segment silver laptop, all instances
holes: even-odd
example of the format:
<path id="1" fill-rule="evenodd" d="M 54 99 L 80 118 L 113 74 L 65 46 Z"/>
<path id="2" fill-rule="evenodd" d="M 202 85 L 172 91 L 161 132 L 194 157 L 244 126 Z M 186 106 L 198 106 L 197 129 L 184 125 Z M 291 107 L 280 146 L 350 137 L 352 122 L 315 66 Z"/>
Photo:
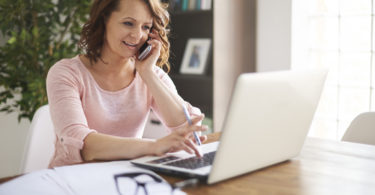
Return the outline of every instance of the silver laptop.
<path id="1" fill-rule="evenodd" d="M 135 165 L 151 169 L 159 172 L 168 173 L 184 177 L 196 177 L 210 184 L 240 175 L 291 159 L 299 154 L 311 124 L 319 100 L 326 76 L 327 70 L 309 70 L 307 71 L 285 71 L 262 73 L 246 73 L 239 76 L 237 80 L 224 123 L 220 141 L 200 146 L 204 154 L 203 158 L 198 158 L 183 151 L 168 154 L 162 157 L 148 156 L 130 161 Z"/>

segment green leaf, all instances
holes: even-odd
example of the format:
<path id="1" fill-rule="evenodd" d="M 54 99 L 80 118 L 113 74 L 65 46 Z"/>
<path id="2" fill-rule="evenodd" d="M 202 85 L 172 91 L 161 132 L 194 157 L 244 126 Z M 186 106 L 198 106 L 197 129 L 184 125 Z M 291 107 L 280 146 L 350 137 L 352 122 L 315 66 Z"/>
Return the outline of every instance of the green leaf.
<path id="1" fill-rule="evenodd" d="M 34 26 L 32 29 L 32 34 L 34 37 L 38 37 L 39 35 L 39 31 L 37 26 Z"/>
<path id="2" fill-rule="evenodd" d="M 26 30 L 24 29 L 23 28 L 20 35 L 21 41 L 25 41 L 27 38 L 27 34 L 28 34 Z"/>
<path id="3" fill-rule="evenodd" d="M 16 40 L 16 37 L 11 37 L 8 41 L 7 43 L 10 44 L 14 44 L 12 43 L 16 42 L 17 38 Z"/>

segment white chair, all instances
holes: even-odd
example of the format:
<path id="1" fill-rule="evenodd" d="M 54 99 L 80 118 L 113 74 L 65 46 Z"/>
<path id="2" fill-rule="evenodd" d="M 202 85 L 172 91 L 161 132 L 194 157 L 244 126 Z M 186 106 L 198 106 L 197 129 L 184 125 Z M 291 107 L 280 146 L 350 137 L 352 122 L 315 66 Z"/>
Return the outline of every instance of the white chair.
<path id="1" fill-rule="evenodd" d="M 142 137 L 148 139 L 158 139 L 165 136 L 169 134 L 166 127 L 164 126 L 155 114 L 151 111 L 148 118 L 146 123 L 144 132 Z"/>
<path id="2" fill-rule="evenodd" d="M 342 138 L 342 141 L 356 142 L 357 143 L 368 144 L 375 145 L 375 112 L 364 112 L 357 116 L 352 122 L 349 126 L 347 130 Z"/>
<path id="3" fill-rule="evenodd" d="M 37 110 L 34 115 L 31 123 L 26 141 L 24 152 L 24 158 L 22 162 L 21 169 L 21 173 L 25 173 L 37 170 L 48 168 L 48 165 L 54 153 L 55 147 L 55 142 L 56 138 L 54 130 L 52 121 L 50 116 L 49 105 L 44 105 Z"/>

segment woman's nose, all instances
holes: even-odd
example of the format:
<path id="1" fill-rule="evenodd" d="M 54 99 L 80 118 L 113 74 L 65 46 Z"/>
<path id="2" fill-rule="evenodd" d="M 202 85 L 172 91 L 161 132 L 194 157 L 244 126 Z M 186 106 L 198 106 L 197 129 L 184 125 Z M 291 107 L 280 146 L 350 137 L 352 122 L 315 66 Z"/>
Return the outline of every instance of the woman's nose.
<path id="1" fill-rule="evenodd" d="M 132 30 L 131 34 L 132 38 L 136 39 L 137 40 L 141 39 L 142 35 L 143 34 L 141 29 L 137 28 L 136 28 Z"/>

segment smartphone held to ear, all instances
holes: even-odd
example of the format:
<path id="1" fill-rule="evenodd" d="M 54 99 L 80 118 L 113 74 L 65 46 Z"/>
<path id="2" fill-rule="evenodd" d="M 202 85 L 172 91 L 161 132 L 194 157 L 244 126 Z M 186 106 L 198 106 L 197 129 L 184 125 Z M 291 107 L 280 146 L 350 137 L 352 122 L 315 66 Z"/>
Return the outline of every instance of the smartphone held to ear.
<path id="1" fill-rule="evenodd" d="M 152 48 L 153 47 L 146 42 L 150 39 L 148 39 L 142 46 L 139 51 L 138 60 L 142 61 L 142 60 L 146 58 L 150 52 Z"/>

